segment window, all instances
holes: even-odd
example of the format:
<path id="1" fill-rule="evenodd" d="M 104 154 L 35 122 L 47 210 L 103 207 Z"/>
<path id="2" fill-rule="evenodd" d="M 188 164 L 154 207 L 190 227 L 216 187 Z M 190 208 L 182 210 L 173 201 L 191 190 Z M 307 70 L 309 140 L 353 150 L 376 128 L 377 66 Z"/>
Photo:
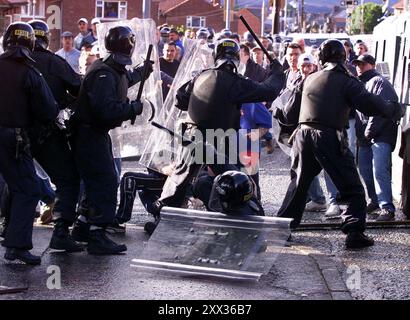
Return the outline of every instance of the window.
<path id="1" fill-rule="evenodd" d="M 22 6 L 21 9 L 21 16 L 24 17 L 41 18 L 45 18 L 45 0 L 29 0 L 27 4 Z"/>
<path id="2" fill-rule="evenodd" d="M 187 28 L 201 28 L 206 26 L 206 19 L 205 17 L 187 16 L 186 25 Z"/>
<path id="3" fill-rule="evenodd" d="M 112 20 L 121 19 L 126 19 L 127 17 L 127 1 L 107 1 L 97 0 L 96 3 L 96 17 L 106 19 L 114 19 Z"/>

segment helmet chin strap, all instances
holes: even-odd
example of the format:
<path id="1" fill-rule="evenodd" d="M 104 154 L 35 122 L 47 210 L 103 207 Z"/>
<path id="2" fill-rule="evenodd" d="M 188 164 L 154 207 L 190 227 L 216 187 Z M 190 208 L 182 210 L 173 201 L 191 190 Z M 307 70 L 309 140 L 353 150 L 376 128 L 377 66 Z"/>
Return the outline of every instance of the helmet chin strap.
<path id="1" fill-rule="evenodd" d="M 238 73 L 239 61 L 235 59 L 224 58 L 222 59 L 218 59 L 215 63 L 215 68 L 219 68 L 223 66 L 227 66 L 231 67 L 234 72 L 234 73 Z"/>

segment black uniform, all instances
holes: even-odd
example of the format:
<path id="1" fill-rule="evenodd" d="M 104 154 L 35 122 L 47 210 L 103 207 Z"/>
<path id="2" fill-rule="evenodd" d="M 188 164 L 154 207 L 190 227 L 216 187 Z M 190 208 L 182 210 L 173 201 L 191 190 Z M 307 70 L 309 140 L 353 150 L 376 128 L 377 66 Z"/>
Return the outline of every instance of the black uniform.
<path id="1" fill-rule="evenodd" d="M 343 215 L 342 231 L 346 233 L 353 231 L 363 232 L 365 228 L 365 211 L 366 205 L 364 189 L 361 183 L 354 161 L 353 155 L 349 149 L 345 129 L 348 124 L 350 110 L 353 106 L 366 115 L 380 115 L 386 117 L 392 117 L 397 111 L 379 97 L 368 92 L 360 81 L 347 72 L 345 66 L 340 64 L 326 63 L 323 70 L 309 76 L 304 83 L 300 105 L 295 103 L 295 109 L 300 108 L 299 125 L 293 140 L 293 150 L 294 156 L 291 169 L 291 182 L 282 205 L 277 216 L 293 218 L 292 228 L 297 227 L 300 223 L 306 202 L 307 191 L 314 177 L 319 174 L 322 168 L 327 172 L 344 199 L 348 200 L 348 206 Z"/>
<path id="2" fill-rule="evenodd" d="M 54 121 L 58 113 L 57 105 L 47 84 L 39 72 L 29 65 L 26 58 L 15 58 L 6 53 L 0 56 L 0 79 L 2 84 L 0 88 L 0 172 L 7 183 L 11 198 L 11 205 L 10 218 L 3 246 L 10 248 L 17 248 L 27 250 L 32 249 L 32 231 L 35 214 L 35 209 L 40 198 L 41 194 L 38 178 L 35 172 L 33 161 L 30 151 L 26 129 L 36 120 L 45 124 Z"/>
<path id="3" fill-rule="evenodd" d="M 111 57 L 106 60 L 96 60 L 87 73 L 80 89 L 77 112 L 74 116 L 74 123 L 73 144 L 76 163 L 81 177 L 84 183 L 89 209 L 89 223 L 104 227 L 114 221 L 117 199 L 118 180 L 113 157 L 111 141 L 108 132 L 135 116 L 132 106 L 127 101 L 127 94 L 128 88 L 141 80 L 139 72 L 128 73 L 124 65 L 117 64 Z"/>
<path id="4" fill-rule="evenodd" d="M 193 123 L 191 136 L 195 139 L 195 131 L 199 130 L 205 138 L 207 129 L 221 129 L 225 131 L 231 129 L 238 130 L 240 126 L 240 112 L 241 104 L 258 101 L 271 101 L 276 98 L 284 84 L 284 77 L 281 65 L 276 61 L 272 66 L 272 70 L 268 78 L 263 83 L 258 83 L 233 72 L 230 65 L 224 64 L 222 66 L 206 70 L 201 73 L 195 78 L 180 88 L 177 94 L 177 108 L 187 112 Z M 237 166 L 228 163 L 222 164 L 210 164 L 204 159 L 202 164 L 192 163 L 180 161 L 171 177 L 167 179 L 160 200 L 162 204 L 179 207 L 183 203 L 187 184 L 198 172 L 202 165 L 207 163 L 216 176 L 228 170 L 238 170 Z M 208 141 L 213 145 L 223 144 L 227 141 Z M 181 153 L 191 153 L 190 148 L 182 148 Z M 186 135 L 190 135 L 188 128 Z M 229 150 L 229 146 L 224 149 Z"/>
<path id="5" fill-rule="evenodd" d="M 76 217 L 76 205 L 79 197 L 80 179 L 69 144 L 67 131 L 59 129 L 55 124 L 45 127 L 38 124 L 30 131 L 31 148 L 33 156 L 39 163 L 47 173 L 56 187 L 56 198 L 53 215 L 55 219 L 63 219 L 69 222 L 74 222 Z M 74 97 L 78 95 L 81 83 L 81 78 L 70 66 L 65 60 L 51 52 L 37 45 L 32 55 L 33 59 L 36 61 L 34 65 L 43 75 L 53 94 L 59 106 L 60 110 L 70 107 Z"/>

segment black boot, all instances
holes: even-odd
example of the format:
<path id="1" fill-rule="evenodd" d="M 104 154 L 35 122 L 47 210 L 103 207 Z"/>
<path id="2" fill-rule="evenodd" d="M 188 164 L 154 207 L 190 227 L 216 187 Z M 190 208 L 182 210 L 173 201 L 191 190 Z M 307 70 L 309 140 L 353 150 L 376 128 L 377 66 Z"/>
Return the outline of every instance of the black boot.
<path id="1" fill-rule="evenodd" d="M 19 260 L 29 265 L 40 265 L 41 263 L 41 257 L 33 255 L 27 250 L 15 248 L 7 248 L 4 257 L 5 259 L 10 261 Z"/>
<path id="2" fill-rule="evenodd" d="M 346 247 L 349 248 L 362 248 L 372 246 L 374 245 L 374 240 L 369 237 L 365 236 L 363 232 L 353 231 L 349 232 L 346 238 Z"/>
<path id="3" fill-rule="evenodd" d="M 81 242 L 88 243 L 90 235 L 90 225 L 87 223 L 77 220 L 75 223 L 71 233 L 72 239 L 78 242 Z"/>
<path id="4" fill-rule="evenodd" d="M 154 232 L 157 226 L 157 223 L 155 222 L 150 222 L 152 221 L 148 222 L 144 225 L 144 231 L 148 233 L 148 235 L 150 235 L 151 236 L 153 232 Z"/>
<path id="5" fill-rule="evenodd" d="M 0 236 L 1 238 L 5 238 L 6 233 L 7 229 L 7 226 L 5 222 L 4 222 L 0 224 Z"/>
<path id="6" fill-rule="evenodd" d="M 50 248 L 58 250 L 64 250 L 69 253 L 76 252 L 80 252 L 85 249 L 80 245 L 74 241 L 69 232 L 69 227 L 70 223 L 65 221 L 61 219 L 58 219 L 55 224 L 53 234 L 50 243 Z"/>
<path id="7" fill-rule="evenodd" d="M 123 252 L 127 250 L 126 246 L 122 244 L 120 245 L 111 240 L 106 234 L 106 231 L 103 229 L 98 229 L 94 230 L 90 230 L 90 236 L 87 249 L 88 253 L 93 254 L 101 255 L 108 254 L 117 254 Z"/>
<path id="8" fill-rule="evenodd" d="M 151 236 L 155 230 L 160 221 L 160 216 L 158 215 L 154 215 L 154 222 L 150 221 L 145 224 L 144 227 L 144 231 L 148 233 Z"/>

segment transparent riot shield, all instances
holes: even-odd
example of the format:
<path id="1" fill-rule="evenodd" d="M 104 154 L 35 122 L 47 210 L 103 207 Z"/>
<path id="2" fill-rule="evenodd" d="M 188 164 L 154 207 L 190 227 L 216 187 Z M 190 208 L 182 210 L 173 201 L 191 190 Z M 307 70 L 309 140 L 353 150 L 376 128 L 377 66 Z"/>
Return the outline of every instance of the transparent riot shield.
<path id="1" fill-rule="evenodd" d="M 170 272 L 182 275 L 206 276 L 245 280 L 253 280 L 258 281 L 263 274 L 267 274 L 272 267 L 278 255 L 282 250 L 290 234 L 290 223 L 293 219 L 255 216 L 229 216 L 225 214 L 167 207 L 161 211 L 161 220 L 140 256 L 132 261 L 131 266 L 145 270 L 153 270 Z"/>
<path id="2" fill-rule="evenodd" d="M 279 146 L 284 153 L 290 156 L 291 152 L 291 147 L 288 142 L 290 135 L 286 134 L 283 133 L 281 129 L 277 119 L 273 117 L 272 118 L 272 126 L 273 136 L 276 140 Z M 286 89 L 273 101 L 271 109 L 272 108 L 273 109 L 278 108 L 283 109 L 283 108 L 289 100 L 290 97 L 292 93 L 292 91 L 288 89 Z"/>
<path id="3" fill-rule="evenodd" d="M 150 77 L 146 80 L 141 101 L 144 103 L 144 110 L 142 114 L 136 118 L 135 124 L 131 125 L 129 121 L 123 123 L 121 127 L 111 130 L 110 134 L 113 144 L 113 152 L 115 157 L 129 157 L 140 156 L 144 148 L 147 136 L 150 136 L 152 129 L 147 120 L 151 117 L 153 107 L 156 115 L 160 113 L 163 106 L 159 64 L 159 56 L 156 38 L 156 27 L 155 22 L 151 19 L 142 19 L 134 18 L 131 20 L 127 20 L 98 24 L 98 39 L 100 54 L 103 58 L 107 53 L 104 42 L 105 36 L 110 28 L 121 25 L 130 27 L 134 31 L 136 38 L 136 46 L 132 57 L 133 65 L 126 67 L 131 69 L 139 65 L 142 65 L 150 44 L 153 44 L 153 49 L 151 59 L 154 63 L 154 70 Z M 139 87 L 139 83 L 128 89 L 128 96 L 131 101 L 136 99 Z"/>
<path id="4" fill-rule="evenodd" d="M 180 110 L 175 107 L 176 101 L 176 93 L 181 86 L 189 81 L 197 74 L 204 69 L 211 67 L 213 64 L 212 51 L 206 44 L 202 45 L 194 40 L 186 42 L 185 52 L 172 85 L 165 101 L 162 109 L 156 118 L 156 122 L 174 132 L 180 123 L 186 119 L 187 113 Z M 174 136 L 168 132 L 155 128 L 152 133 L 147 142 L 144 151 L 140 160 L 141 164 L 149 168 L 164 174 L 170 174 L 168 168 L 172 167 L 172 163 L 177 149 Z"/>

